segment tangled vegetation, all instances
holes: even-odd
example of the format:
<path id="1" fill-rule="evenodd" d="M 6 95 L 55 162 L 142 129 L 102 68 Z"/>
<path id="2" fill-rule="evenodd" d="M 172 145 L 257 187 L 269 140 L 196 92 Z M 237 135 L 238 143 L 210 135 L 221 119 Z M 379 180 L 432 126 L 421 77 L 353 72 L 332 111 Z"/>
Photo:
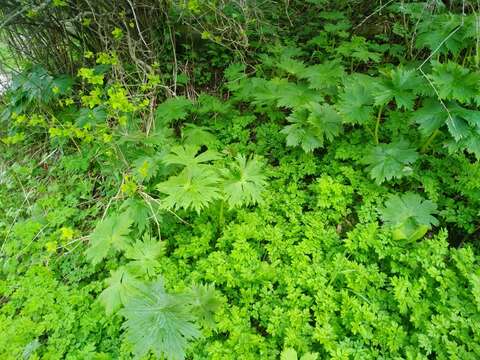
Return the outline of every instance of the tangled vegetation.
<path id="1" fill-rule="evenodd" d="M 0 6 L 3 67 L 10 70 L 12 82 L 1 100 L 0 131 L 0 353 L 2 359 L 276 359 L 287 360 L 342 359 L 480 359 L 480 71 L 480 10 L 474 1 L 254 1 L 196 0 L 34 1 L 6 0 Z"/>

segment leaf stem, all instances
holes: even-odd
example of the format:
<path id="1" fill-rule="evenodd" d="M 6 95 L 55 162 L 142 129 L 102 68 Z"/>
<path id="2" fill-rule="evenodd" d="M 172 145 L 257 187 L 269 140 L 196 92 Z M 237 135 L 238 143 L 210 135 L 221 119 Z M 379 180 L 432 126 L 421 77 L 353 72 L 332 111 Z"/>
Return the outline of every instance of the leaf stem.
<path id="1" fill-rule="evenodd" d="M 374 138 L 375 144 L 379 145 L 379 139 L 378 135 L 380 122 L 382 114 L 383 108 L 383 106 L 382 105 L 379 109 L 375 126 L 374 134 Z"/>
<path id="2" fill-rule="evenodd" d="M 431 144 L 432 142 L 435 138 L 440 132 L 439 129 L 436 129 L 424 143 L 421 147 L 420 152 L 421 153 L 425 153 L 428 148 Z"/>

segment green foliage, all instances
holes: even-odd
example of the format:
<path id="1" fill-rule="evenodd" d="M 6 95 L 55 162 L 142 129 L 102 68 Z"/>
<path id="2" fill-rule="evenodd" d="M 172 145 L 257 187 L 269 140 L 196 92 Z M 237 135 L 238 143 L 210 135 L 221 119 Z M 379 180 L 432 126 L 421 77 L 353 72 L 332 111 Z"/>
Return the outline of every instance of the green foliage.
<path id="1" fill-rule="evenodd" d="M 131 261 L 128 264 L 128 269 L 134 274 L 144 275 L 148 277 L 152 277 L 156 274 L 156 269 L 159 265 L 158 259 L 164 254 L 165 249 L 165 244 L 145 234 L 142 241 L 139 240 L 126 249 L 125 253 L 125 257 Z"/>
<path id="2" fill-rule="evenodd" d="M 309 105 L 292 113 L 288 119 L 291 124 L 286 126 L 281 132 L 287 135 L 287 146 L 296 146 L 300 145 L 305 152 L 310 152 L 320 147 L 324 147 L 324 140 L 332 141 L 335 137 L 339 135 L 342 129 L 341 119 L 337 112 L 329 105 L 322 105 L 315 103 L 310 103 Z"/>
<path id="3" fill-rule="evenodd" d="M 113 216 L 99 223 L 90 237 L 91 245 L 86 254 L 87 258 L 94 264 L 98 263 L 102 260 L 109 254 L 111 250 L 119 251 L 126 250 L 131 240 L 129 236 L 130 232 L 130 228 L 133 222 L 127 213 Z"/>
<path id="4" fill-rule="evenodd" d="M 346 123 L 361 124 L 366 124 L 373 118 L 373 109 L 374 97 L 372 93 L 374 86 L 373 80 L 368 76 L 361 74 L 354 74 L 345 79 L 345 86 L 343 94 L 341 95 L 337 106 L 340 113 Z"/>
<path id="5" fill-rule="evenodd" d="M 164 207 L 177 210 L 182 208 L 187 210 L 192 209 L 198 213 L 214 201 L 221 197 L 219 184 L 221 180 L 220 176 L 212 169 L 208 168 L 198 168 L 194 167 L 185 169 L 178 175 L 172 176 L 167 180 L 157 185 L 157 189 L 168 196 L 163 199 Z"/>
<path id="6" fill-rule="evenodd" d="M 414 241 L 419 239 L 424 236 L 426 232 L 430 229 L 432 225 L 439 225 L 438 220 L 431 214 L 435 214 L 437 208 L 436 204 L 428 200 L 423 200 L 421 196 L 412 193 L 408 193 L 401 196 L 393 195 L 386 201 L 385 206 L 381 211 L 382 218 L 386 226 L 392 229 L 394 240 L 404 239 L 408 241 Z"/>
<path id="7" fill-rule="evenodd" d="M 411 148 L 409 143 L 403 139 L 397 142 L 388 144 L 380 144 L 372 148 L 368 155 L 365 157 L 364 162 L 368 165 L 367 169 L 370 173 L 371 178 L 375 180 L 377 184 L 380 184 L 387 180 L 398 179 L 403 177 L 412 173 L 411 165 L 418 159 L 418 155 L 415 149 Z"/>
<path id="8" fill-rule="evenodd" d="M 155 113 L 155 118 L 158 125 L 168 124 L 175 120 L 185 119 L 191 106 L 191 102 L 184 97 L 180 96 L 180 97 L 171 98 L 167 100 L 158 106 Z"/>
<path id="9" fill-rule="evenodd" d="M 384 106 L 394 99 L 398 108 L 408 110 L 413 110 L 414 102 L 418 93 L 421 92 L 423 87 L 425 86 L 420 77 L 415 70 L 407 70 L 400 67 L 386 73 L 386 77 L 380 81 L 375 90 L 375 105 Z"/>
<path id="10" fill-rule="evenodd" d="M 106 281 L 108 287 L 102 291 L 98 299 L 104 306 L 107 315 L 111 315 L 121 308 L 135 292 L 135 290 L 141 283 L 133 277 L 124 268 L 120 268 L 113 272 L 112 272 L 110 277 Z"/>
<path id="11" fill-rule="evenodd" d="M 140 296 L 135 296 L 128 300 L 122 312 L 126 319 L 124 326 L 126 330 L 126 335 L 130 342 L 134 344 L 134 352 L 138 359 L 147 354 L 150 350 L 158 357 L 165 357 L 173 360 L 185 358 L 185 349 L 189 341 L 198 337 L 201 334 L 193 322 L 194 318 L 190 310 L 188 300 L 181 297 L 169 295 L 165 291 L 163 281 L 159 279 L 142 287 Z"/>
<path id="12" fill-rule="evenodd" d="M 198 170 L 207 169 L 209 165 L 205 166 L 201 166 L 209 162 L 219 159 L 221 155 L 214 151 L 207 150 L 198 154 L 199 150 L 199 147 L 190 145 L 191 146 L 178 146 L 171 149 L 170 153 L 165 156 L 163 160 L 167 165 L 180 165 L 185 167 L 189 173 L 191 171 Z"/>
<path id="13" fill-rule="evenodd" d="M 444 100 L 454 100 L 462 103 L 471 104 L 475 101 L 478 105 L 478 90 L 480 87 L 480 75 L 477 73 L 469 70 L 454 62 L 441 63 L 437 62 L 433 64 L 432 70 L 431 79 L 438 91 L 439 97 Z"/>
<path id="14" fill-rule="evenodd" d="M 236 161 L 229 170 L 224 171 L 224 179 L 225 177 L 223 188 L 225 199 L 231 208 L 238 206 L 256 204 L 261 202 L 262 198 L 262 193 L 267 185 L 266 178 L 263 172 L 263 166 L 261 162 L 255 158 L 247 159 L 244 155 L 238 154 L 235 159 Z"/>
<path id="15" fill-rule="evenodd" d="M 12 80 L 12 86 L 2 99 L 0 169 L 0 350 L 1 359 L 247 359 L 479 359 L 480 290 L 479 271 L 480 147 L 479 86 L 474 4 L 402 2 L 376 5 L 369 2 L 290 1 L 288 5 L 266 2 L 244 6 L 238 2 L 172 2 L 161 10 L 148 0 L 141 5 L 116 1 L 91 6 L 109 15 L 107 26 L 102 17 L 86 18 L 92 9 L 69 16 L 68 30 L 76 34 L 78 22 L 112 38 L 79 37 L 75 49 L 87 38 L 93 51 L 53 53 L 76 78 L 52 73 L 39 66 L 29 66 Z M 63 21 L 77 5 L 54 0 L 47 10 L 29 11 L 25 28 L 50 18 L 47 29 Z M 168 28 L 142 28 L 152 16 Z M 109 48 L 94 52 L 100 42 Z"/>
<path id="16" fill-rule="evenodd" d="M 248 160 L 245 156 L 238 154 L 233 165 L 228 168 L 220 167 L 217 160 L 221 160 L 221 154 L 211 150 L 198 153 L 200 147 L 190 145 L 174 147 L 163 159 L 166 164 L 184 166 L 178 175 L 171 176 L 165 181 L 157 184 L 156 188 L 168 196 L 162 200 L 165 207 L 177 210 L 182 208 L 187 210 L 192 209 L 198 213 L 215 201 L 221 199 L 227 202 L 231 208 L 239 206 L 256 204 L 261 201 L 261 194 L 266 183 L 266 178 L 262 172 L 262 164 L 254 158 Z"/>
<path id="17" fill-rule="evenodd" d="M 293 349 L 291 348 L 287 348 L 282 351 L 280 358 L 282 360 L 297 360 L 298 358 L 297 352 Z M 304 355 L 300 357 L 300 360 L 316 360 L 318 356 L 316 353 L 305 353 Z"/>

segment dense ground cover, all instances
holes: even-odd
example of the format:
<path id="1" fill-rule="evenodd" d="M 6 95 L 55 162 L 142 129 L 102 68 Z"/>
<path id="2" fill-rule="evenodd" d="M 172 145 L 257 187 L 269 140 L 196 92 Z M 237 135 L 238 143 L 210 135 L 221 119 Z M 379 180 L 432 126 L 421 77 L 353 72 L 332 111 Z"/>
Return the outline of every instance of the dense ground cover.
<path id="1" fill-rule="evenodd" d="M 371 359 L 476 359 L 480 357 L 480 275 L 479 266 L 480 165 L 480 86 L 477 6 L 468 2 L 405 2 L 338 4 L 325 1 L 266 3 L 260 14 L 233 2 L 190 2 L 161 13 L 172 21 L 165 33 L 179 42 L 157 42 L 164 47 L 155 54 L 133 55 L 131 42 L 148 45 L 152 39 L 129 33 L 145 25 L 140 4 L 137 13 L 109 14 L 107 49 L 85 49 L 76 41 L 64 49 L 72 58 L 60 68 L 53 58 L 27 63 L 20 48 L 9 45 L 21 68 L 3 99 L 1 120 L 0 223 L 0 352 L 2 359 Z M 63 19 L 89 26 L 84 19 L 72 17 L 68 2 L 55 1 L 48 7 L 33 7 L 25 14 L 23 40 L 39 18 Z M 174 53 L 173 59 L 146 64 L 151 57 Z M 198 37 L 182 43 L 182 25 Z M 15 28 L 7 28 L 6 39 L 14 43 Z M 110 22 L 117 14 L 128 23 Z M 85 39 L 100 33 L 100 27 L 85 35 Z M 219 21 L 232 32 L 223 34 Z"/>

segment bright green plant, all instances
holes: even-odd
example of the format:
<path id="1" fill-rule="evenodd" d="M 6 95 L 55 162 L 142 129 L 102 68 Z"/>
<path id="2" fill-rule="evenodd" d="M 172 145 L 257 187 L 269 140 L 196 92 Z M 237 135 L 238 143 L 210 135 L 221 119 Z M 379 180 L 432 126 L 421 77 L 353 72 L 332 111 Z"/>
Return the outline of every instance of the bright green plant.
<path id="1" fill-rule="evenodd" d="M 368 170 L 372 179 L 373 179 L 379 184 L 387 180 L 398 179 L 411 174 L 413 170 L 411 166 L 418 158 L 417 152 L 412 148 L 408 142 L 404 140 L 401 140 L 397 142 L 389 144 L 380 144 L 373 147 L 365 158 L 364 163 L 368 164 L 367 170 Z"/>
<path id="2" fill-rule="evenodd" d="M 479 83 L 475 4 L 428 2 L 356 3 L 316 1 L 263 4 L 261 13 L 228 1 L 178 3 L 166 33 L 141 31 L 147 7 L 127 6 L 128 12 L 108 14 L 120 20 L 101 32 L 112 49 L 74 54 L 56 52 L 51 56 L 82 60 L 69 71 L 77 77 L 54 75 L 39 66 L 28 67 L 14 81 L 2 100 L 0 168 L 0 348 L 1 359 L 128 359 L 132 358 L 212 360 L 303 359 L 478 359 L 480 355 L 478 248 L 480 192 L 478 97 Z M 69 23 L 67 31 L 76 31 L 73 24 L 98 29 L 97 19 L 81 16 Z M 73 9 L 58 1 L 53 4 L 56 20 Z M 51 13 L 27 9 L 28 25 Z M 250 25 L 230 35 L 231 26 L 252 23 L 261 31 L 254 34 Z M 160 49 L 168 56 L 156 58 L 149 54 Z M 154 33 L 164 37 L 158 42 L 150 42 Z M 189 29 L 199 26 L 193 33 L 179 27 L 179 21 Z"/>
<path id="3" fill-rule="evenodd" d="M 392 230 L 394 240 L 404 240 L 411 242 L 422 238 L 431 227 L 433 225 L 438 225 L 438 220 L 432 214 L 436 213 L 437 205 L 429 200 L 424 200 L 418 194 L 408 193 L 400 196 L 394 194 L 386 201 L 385 206 L 381 211 L 381 215 L 385 225 Z"/>

